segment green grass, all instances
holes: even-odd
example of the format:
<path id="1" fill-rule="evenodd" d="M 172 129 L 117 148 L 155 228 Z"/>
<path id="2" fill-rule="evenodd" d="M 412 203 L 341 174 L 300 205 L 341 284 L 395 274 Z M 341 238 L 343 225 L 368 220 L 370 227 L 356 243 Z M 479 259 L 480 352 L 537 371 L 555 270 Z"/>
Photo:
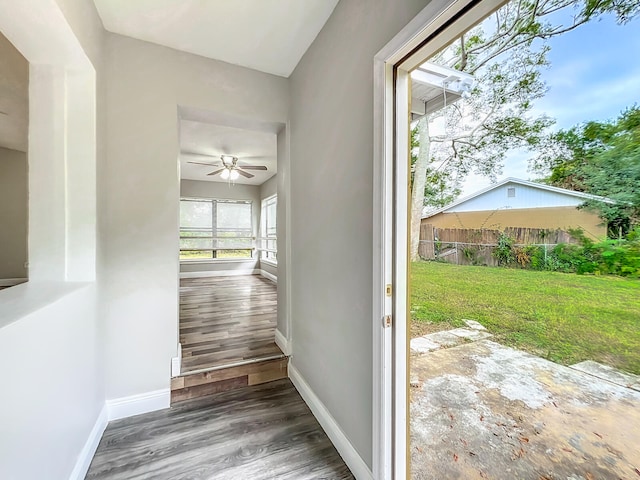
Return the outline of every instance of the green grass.
<path id="1" fill-rule="evenodd" d="M 419 331 L 421 324 L 427 323 L 463 326 L 462 318 L 478 320 L 495 336 L 495 340 L 503 344 L 525 350 L 553 361 L 567 365 L 590 359 L 640 375 L 640 280 L 615 277 L 593 276 L 484 267 L 461 266 L 432 262 L 417 262 L 412 265 L 411 280 L 411 299 L 412 321 L 412 330 Z"/>

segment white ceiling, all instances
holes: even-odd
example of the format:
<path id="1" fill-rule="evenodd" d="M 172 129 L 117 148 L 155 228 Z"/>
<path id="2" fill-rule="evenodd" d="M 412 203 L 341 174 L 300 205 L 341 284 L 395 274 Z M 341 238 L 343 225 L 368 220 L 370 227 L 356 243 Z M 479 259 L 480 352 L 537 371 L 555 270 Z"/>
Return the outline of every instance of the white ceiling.
<path id="1" fill-rule="evenodd" d="M 220 168 L 188 163 L 190 161 L 221 164 L 220 156 L 224 154 L 238 157 L 238 166 L 247 165 L 263 165 L 267 167 L 266 171 L 251 170 L 247 172 L 253 174 L 254 178 L 248 179 L 241 176 L 233 183 L 252 185 L 260 185 L 273 176 L 277 171 L 277 136 L 273 133 L 236 128 L 183 119 L 180 123 L 180 164 L 181 178 L 185 179 L 228 183 L 218 175 L 208 176 L 207 174 Z"/>
<path id="2" fill-rule="evenodd" d="M 26 152 L 28 144 L 28 91 L 29 65 L 27 61 L 4 36 L 0 33 L 0 147 Z"/>
<path id="3" fill-rule="evenodd" d="M 290 75 L 331 14 L 338 0 L 94 0 L 104 26 L 109 31 L 207 57 L 285 77 Z"/>

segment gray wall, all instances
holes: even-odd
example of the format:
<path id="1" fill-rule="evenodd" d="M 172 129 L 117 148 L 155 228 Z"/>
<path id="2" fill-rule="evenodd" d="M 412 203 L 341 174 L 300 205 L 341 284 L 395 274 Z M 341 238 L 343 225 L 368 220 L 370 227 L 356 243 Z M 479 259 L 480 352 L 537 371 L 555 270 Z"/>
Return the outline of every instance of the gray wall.
<path id="1" fill-rule="evenodd" d="M 371 466 L 372 456 L 372 260 L 373 57 L 426 5 L 427 0 L 342 0 L 291 76 L 291 241 L 292 255 L 290 268 L 293 339 L 293 363 L 331 413 L 364 460 Z"/>
<path id="2" fill-rule="evenodd" d="M 121 36 L 107 33 L 106 73 L 107 157 L 98 175 L 102 249 L 105 259 L 99 277 L 102 286 L 101 299 L 105 320 L 105 342 L 107 365 L 107 398 L 115 398 L 168 388 L 171 357 L 176 354 L 178 338 L 178 278 L 179 274 L 178 243 L 180 182 L 178 170 L 179 140 L 178 135 L 178 106 L 194 107 L 237 119 L 285 124 L 288 113 L 288 83 L 286 79 Z"/>
<path id="3" fill-rule="evenodd" d="M 27 278 L 27 270 L 24 265 L 27 260 L 28 201 L 28 173 L 27 154 L 23 152 L 0 147 L 0 279 L 17 278 Z"/>
<path id="4" fill-rule="evenodd" d="M 259 194 L 261 200 L 271 196 L 277 193 L 277 187 L 278 183 L 277 174 L 276 174 L 259 186 L 260 190 Z"/>

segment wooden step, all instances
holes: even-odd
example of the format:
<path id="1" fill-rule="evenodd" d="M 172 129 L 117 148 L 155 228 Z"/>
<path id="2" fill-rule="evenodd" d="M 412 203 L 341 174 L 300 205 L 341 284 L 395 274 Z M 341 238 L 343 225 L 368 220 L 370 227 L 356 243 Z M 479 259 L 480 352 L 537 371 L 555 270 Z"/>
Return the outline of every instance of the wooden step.
<path id="1" fill-rule="evenodd" d="M 183 375 L 171 379 L 171 404 L 178 402 L 247 386 L 260 384 L 288 377 L 288 357 L 284 357 L 223 368 L 212 369 L 208 371 Z"/>

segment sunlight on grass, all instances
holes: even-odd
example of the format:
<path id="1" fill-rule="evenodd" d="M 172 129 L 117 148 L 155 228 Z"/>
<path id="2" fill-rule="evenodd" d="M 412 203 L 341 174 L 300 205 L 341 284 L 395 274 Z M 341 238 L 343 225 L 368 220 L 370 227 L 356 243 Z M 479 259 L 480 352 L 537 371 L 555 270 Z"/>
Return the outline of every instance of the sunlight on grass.
<path id="1" fill-rule="evenodd" d="M 461 266 L 432 262 L 417 262 L 412 264 L 411 281 L 411 303 L 413 330 L 420 331 L 419 324 L 447 322 L 454 326 L 463 326 L 462 319 L 474 319 L 483 324 L 500 343 L 522 349 L 562 364 L 571 364 L 590 359 L 640 375 L 640 281 L 615 277 L 591 276 L 497 268 Z"/>

